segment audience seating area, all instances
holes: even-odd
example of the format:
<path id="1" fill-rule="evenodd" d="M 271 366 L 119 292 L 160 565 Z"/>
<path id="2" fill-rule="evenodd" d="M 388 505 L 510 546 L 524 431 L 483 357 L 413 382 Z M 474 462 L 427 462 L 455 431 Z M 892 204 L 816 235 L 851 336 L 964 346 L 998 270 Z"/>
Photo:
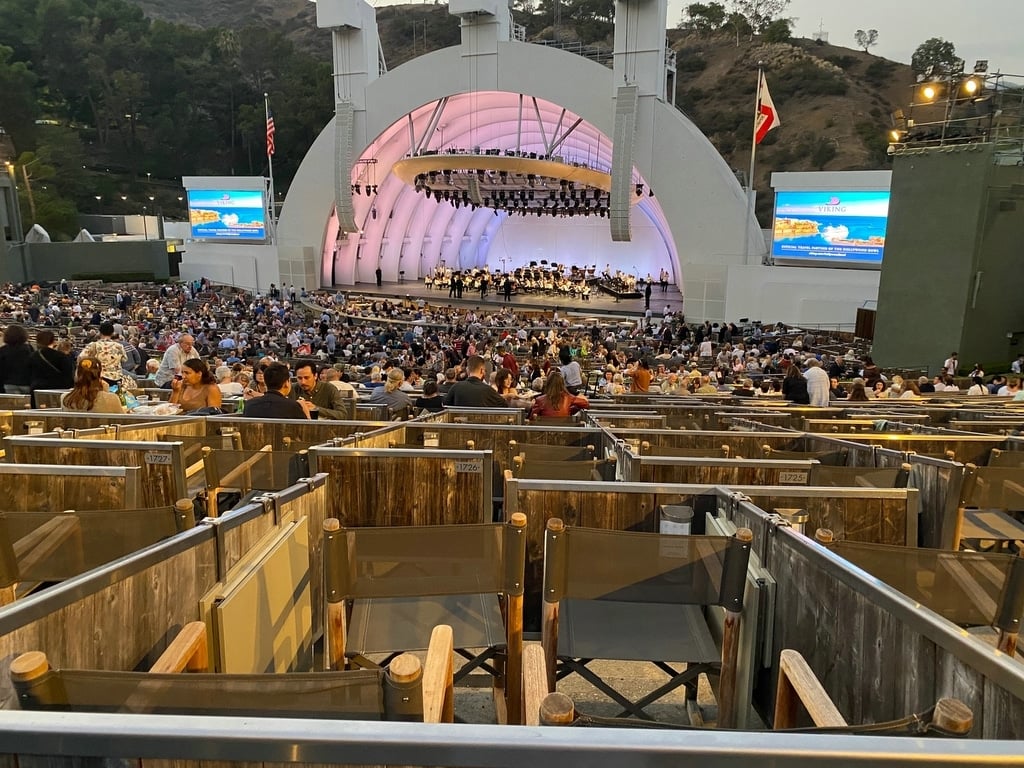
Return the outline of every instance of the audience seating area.
<path id="1" fill-rule="evenodd" d="M 968 751 L 993 739 L 1024 739 L 1024 667 L 1016 650 L 1024 599 L 1024 441 L 1014 435 L 963 429 L 992 417 L 1024 427 L 1024 412 L 969 403 L 887 404 L 883 419 L 864 415 L 873 408 L 787 409 L 717 397 L 663 400 L 656 395 L 597 406 L 570 422 L 523 423 L 521 413 L 461 408 L 402 421 L 260 421 L 242 416 L 174 417 L 95 416 L 15 407 L 0 412 L 4 456 L 0 479 L 0 654 L 12 660 L 0 692 L 26 710 L 245 717 L 630 727 L 651 719 L 670 727 L 761 730 L 811 727 L 832 734 L 869 727 L 897 735 L 969 736 Z M 648 665 L 651 670 L 624 687 L 618 665 Z M 393 763 L 414 764 L 407 753 L 395 752 Z M 15 740 L 10 754 L 32 753 Z"/>

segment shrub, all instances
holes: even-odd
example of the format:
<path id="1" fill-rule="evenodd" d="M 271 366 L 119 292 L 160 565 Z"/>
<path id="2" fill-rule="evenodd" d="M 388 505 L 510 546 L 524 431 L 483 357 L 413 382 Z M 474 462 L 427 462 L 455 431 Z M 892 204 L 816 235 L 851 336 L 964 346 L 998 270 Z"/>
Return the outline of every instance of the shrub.
<path id="1" fill-rule="evenodd" d="M 895 63 L 884 59 L 875 59 L 866 69 L 864 75 L 865 79 L 868 83 L 877 87 L 881 87 L 889 84 L 889 81 L 896 67 Z"/>
<path id="2" fill-rule="evenodd" d="M 845 95 L 848 88 L 847 84 L 838 74 L 822 69 L 809 60 L 801 60 L 788 65 L 773 75 L 772 84 L 772 91 L 776 101 L 782 101 L 794 95 Z"/>
<path id="3" fill-rule="evenodd" d="M 834 55 L 824 57 L 825 60 L 844 70 L 848 70 L 857 65 L 859 60 L 855 56 L 845 55 Z"/>

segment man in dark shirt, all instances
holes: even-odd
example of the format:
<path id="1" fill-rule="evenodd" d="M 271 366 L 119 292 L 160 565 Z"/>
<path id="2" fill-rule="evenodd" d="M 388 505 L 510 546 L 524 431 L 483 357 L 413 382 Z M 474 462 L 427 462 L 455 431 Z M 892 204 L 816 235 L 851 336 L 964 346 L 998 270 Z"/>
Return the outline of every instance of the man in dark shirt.
<path id="1" fill-rule="evenodd" d="M 248 418 L 302 419 L 308 419 L 309 415 L 298 402 L 288 398 L 291 388 L 289 367 L 281 363 L 271 363 L 264 372 L 264 381 L 268 391 L 262 396 L 252 399 L 245 405 L 244 416 Z"/>
<path id="2" fill-rule="evenodd" d="M 318 380 L 318 373 L 316 365 L 310 362 L 303 361 L 296 364 L 295 373 L 298 386 L 291 389 L 289 398 L 298 402 L 305 411 L 319 411 L 319 419 L 345 419 L 348 414 L 340 392 L 337 388 L 330 384 Z"/>
<path id="3" fill-rule="evenodd" d="M 450 407 L 468 407 L 501 408 L 510 406 L 498 392 L 483 381 L 486 370 L 486 363 L 482 357 L 474 355 L 468 358 L 466 362 L 467 379 L 453 385 L 444 398 L 443 405 Z"/>

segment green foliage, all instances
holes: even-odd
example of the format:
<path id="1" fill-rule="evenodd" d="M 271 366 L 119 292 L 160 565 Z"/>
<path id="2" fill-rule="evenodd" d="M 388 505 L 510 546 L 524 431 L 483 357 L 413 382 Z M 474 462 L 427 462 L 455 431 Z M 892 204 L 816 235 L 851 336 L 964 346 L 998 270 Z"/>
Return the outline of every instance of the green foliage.
<path id="1" fill-rule="evenodd" d="M 869 53 L 869 48 L 877 45 L 878 35 L 878 30 L 874 29 L 866 30 L 858 29 L 853 36 L 858 47 L 863 49 L 865 53 Z"/>
<path id="2" fill-rule="evenodd" d="M 0 0 L 0 120 L 20 151 L 32 150 L 57 172 L 46 184 L 53 201 L 45 203 L 58 223 L 74 206 L 95 208 L 95 193 L 112 200 L 125 193 L 137 201 L 150 194 L 158 195 L 157 180 L 202 174 L 260 174 L 266 169 L 263 93 L 269 93 L 277 124 L 276 177 L 284 189 L 319 130 L 331 119 L 333 105 L 330 63 L 296 51 L 279 28 L 267 25 L 227 30 L 205 30 L 148 20 L 137 6 L 125 0 Z M 39 116 L 56 119 L 61 126 L 35 126 Z M 456 40 L 458 19 L 451 20 Z M 36 205 L 42 211 L 43 195 Z"/>
<path id="3" fill-rule="evenodd" d="M 707 35 L 720 29 L 726 21 L 726 8 L 722 3 L 711 2 L 709 3 L 694 3 L 686 6 L 679 27 L 690 29 L 699 35 Z"/>
<path id="4" fill-rule="evenodd" d="M 848 70 L 856 66 L 859 62 L 858 57 L 847 55 L 832 55 L 824 57 L 825 60 L 844 70 Z"/>
<path id="5" fill-rule="evenodd" d="M 867 83 L 880 88 L 889 85 L 892 75 L 896 68 L 896 64 L 888 60 L 879 58 L 873 61 L 866 69 L 864 75 Z"/>
<path id="6" fill-rule="evenodd" d="M 0 45 L 0 123 L 11 136 L 17 146 L 32 146 L 34 139 L 34 122 L 36 114 L 36 107 L 34 89 L 37 79 L 26 63 L 14 60 L 14 52 L 12 48 Z"/>
<path id="7" fill-rule="evenodd" d="M 959 63 L 954 44 L 941 38 L 930 38 L 918 46 L 913 53 L 911 61 L 911 67 L 916 74 L 925 74 L 930 66 L 933 74 L 943 74 L 951 72 L 957 67 Z"/>
<path id="8" fill-rule="evenodd" d="M 36 222 L 46 230 L 53 241 L 71 241 L 79 231 L 78 222 L 78 210 L 74 203 L 69 199 L 59 196 L 56 191 L 47 185 L 47 190 L 41 187 L 35 187 L 33 192 L 35 201 L 36 213 Z M 30 210 L 26 194 L 20 193 L 19 200 L 23 213 L 23 218 L 28 226 L 27 214 Z"/>
<path id="9" fill-rule="evenodd" d="M 787 19 L 776 19 L 767 24 L 764 28 L 762 34 L 763 41 L 769 43 L 781 43 L 788 42 L 791 38 L 791 22 Z"/>
<path id="10" fill-rule="evenodd" d="M 834 141 L 826 137 L 819 136 L 812 139 L 806 146 L 807 151 L 806 153 L 811 165 L 817 170 L 823 170 L 826 164 L 836 157 L 837 153 L 837 148 Z"/>
<path id="11" fill-rule="evenodd" d="M 676 67 L 678 72 L 693 73 L 703 71 L 707 66 L 707 62 L 705 58 L 691 49 L 685 48 L 677 52 Z"/>
<path id="12" fill-rule="evenodd" d="M 752 37 L 753 33 L 753 29 L 746 16 L 738 12 L 731 12 L 726 21 L 726 27 L 732 31 L 736 37 L 736 44 L 738 47 L 740 38 L 744 36 L 748 37 Z"/>
<path id="13" fill-rule="evenodd" d="M 877 167 L 885 164 L 887 160 L 888 141 L 884 129 L 877 123 L 869 121 L 862 121 L 855 124 L 855 131 L 869 152 L 869 162 L 871 166 Z"/>
<path id="14" fill-rule="evenodd" d="M 777 102 L 782 102 L 795 95 L 808 96 L 845 95 L 848 88 L 847 84 L 841 76 L 821 68 L 809 60 L 803 59 L 792 63 L 772 74 L 771 87 L 773 99 Z"/>
<path id="15" fill-rule="evenodd" d="M 743 16 L 753 30 L 763 33 L 770 24 L 780 18 L 782 14 L 789 5 L 790 0 L 732 0 L 732 5 L 735 11 Z"/>

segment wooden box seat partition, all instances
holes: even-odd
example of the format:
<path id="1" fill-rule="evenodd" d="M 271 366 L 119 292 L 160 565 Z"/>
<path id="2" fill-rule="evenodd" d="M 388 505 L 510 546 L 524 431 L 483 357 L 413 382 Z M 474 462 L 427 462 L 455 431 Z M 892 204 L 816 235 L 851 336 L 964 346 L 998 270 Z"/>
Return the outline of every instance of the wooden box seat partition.
<path id="1" fill-rule="evenodd" d="M 29 434 L 28 427 L 30 423 L 39 425 L 43 432 L 49 432 L 58 429 L 85 429 L 106 426 L 121 427 L 127 427 L 137 424 L 162 424 L 168 426 L 167 432 L 174 432 L 173 424 L 179 422 L 188 422 L 203 423 L 203 417 L 191 417 L 175 416 L 161 417 L 150 414 L 144 415 L 130 413 L 112 414 L 100 414 L 85 412 L 67 411 L 57 408 L 16 411 L 12 413 L 13 435 Z"/>
<path id="2" fill-rule="evenodd" d="M 60 512 L 66 509 L 80 510 L 138 508 L 142 503 L 142 483 L 143 473 L 141 467 L 69 466 L 53 464 L 28 464 L 0 463 L 0 509 L 27 511 Z"/>
<path id="3" fill-rule="evenodd" d="M 221 435 L 226 429 L 240 434 L 241 447 L 255 449 L 269 444 L 275 450 L 298 450 L 316 445 L 328 444 L 337 439 L 350 437 L 358 433 L 366 433 L 388 426 L 388 422 L 290 419 L 274 419 L 260 420 L 234 416 L 218 417 L 206 417 L 207 435 L 214 436 Z"/>
<path id="4" fill-rule="evenodd" d="M 962 626 L 993 626 L 1000 634 L 997 648 L 1012 656 L 1015 651 L 1021 621 L 1024 616 L 1024 559 L 1019 555 L 910 548 L 834 540 L 824 545 L 845 559 L 952 622 Z"/>
<path id="5" fill-rule="evenodd" d="M 762 458 L 764 454 L 763 446 L 768 445 L 777 450 L 803 450 L 808 446 L 804 433 L 788 431 L 766 432 L 751 432 L 716 430 L 710 431 L 675 430 L 645 430 L 623 429 L 617 427 L 609 431 L 616 439 L 639 446 L 646 441 L 650 447 L 650 453 L 657 455 L 660 448 L 682 449 L 686 450 L 697 449 L 719 452 L 725 444 L 730 448 L 729 457 L 741 457 L 751 459 Z"/>
<path id="6" fill-rule="evenodd" d="M 30 588 L 39 583 L 62 581 L 137 551 L 194 526 L 193 504 L 186 498 L 173 506 L 152 509 L 49 512 L 0 512 L 0 604 L 4 604 L 23 594 L 23 588 Z"/>
<path id="7" fill-rule="evenodd" d="M 490 522 L 492 514 L 493 456 L 492 451 L 445 450 L 441 449 L 333 448 L 317 448 L 309 451 L 311 471 L 328 474 L 327 517 L 336 517 L 346 527 L 409 525 L 426 525 Z"/>
<path id="8" fill-rule="evenodd" d="M 550 519 L 559 518 L 572 525 L 611 530 L 653 532 L 659 531 L 659 508 L 664 505 L 684 505 L 694 508 L 694 531 L 703 530 L 703 514 L 709 508 L 714 510 L 721 499 L 742 498 L 764 510 L 801 509 L 808 515 L 808 530 L 824 527 L 842 531 L 842 536 L 851 540 L 904 545 L 917 540 L 918 495 L 914 489 L 881 489 L 851 488 L 837 494 L 836 489 L 799 486 L 762 487 L 758 486 L 719 488 L 709 485 L 573 482 L 519 480 L 505 474 L 505 515 L 521 512 L 527 514 L 527 550 L 526 583 L 527 617 L 539 610 L 545 526 Z"/>
<path id="9" fill-rule="evenodd" d="M 699 458 L 641 455 L 635 455 L 628 446 L 621 454 L 621 476 L 624 482 L 674 483 L 687 484 L 736 485 L 806 485 L 812 468 L 817 462 L 810 460 L 790 460 L 727 458 Z"/>
<path id="10" fill-rule="evenodd" d="M 842 715 L 850 722 L 883 722 L 926 710 L 942 697 L 957 697 L 975 714 L 970 738 L 1024 740 L 1024 666 L 1006 654 L 1002 654 L 969 636 L 964 630 L 802 534 L 786 526 L 753 503 L 739 500 L 727 515 L 734 525 L 754 529 L 755 541 L 764 532 L 761 562 L 775 580 L 775 616 L 769 658 L 776 659 L 786 647 L 801 653 Z M 768 710 L 776 695 L 768 674 L 755 685 L 754 700 Z M 975 570 L 971 578 L 988 578 Z"/>
<path id="11" fill-rule="evenodd" d="M 70 579 L 48 589 L 32 600 L 17 601 L 0 612 L 0 656 L 10 659 L 32 647 L 46 653 L 54 665 L 91 669 L 123 669 L 149 668 L 175 636 L 168 630 L 199 619 L 199 600 L 217 581 L 218 549 L 215 530 L 210 525 L 200 525 L 134 554 Z M 6 674 L 0 677 L 0 699 L 14 698 Z M 83 617 L 88 617 L 87 626 L 83 626 Z"/>
<path id="12" fill-rule="evenodd" d="M 142 475 L 142 506 L 149 507 L 165 506 L 188 496 L 182 443 L 140 442 L 109 440 L 54 440 L 41 437 L 14 437 L 6 438 L 7 460 L 16 463 L 79 465 L 93 465 L 117 467 L 139 467 Z"/>

